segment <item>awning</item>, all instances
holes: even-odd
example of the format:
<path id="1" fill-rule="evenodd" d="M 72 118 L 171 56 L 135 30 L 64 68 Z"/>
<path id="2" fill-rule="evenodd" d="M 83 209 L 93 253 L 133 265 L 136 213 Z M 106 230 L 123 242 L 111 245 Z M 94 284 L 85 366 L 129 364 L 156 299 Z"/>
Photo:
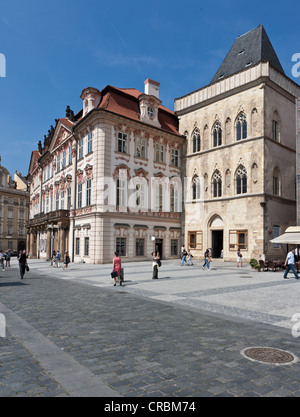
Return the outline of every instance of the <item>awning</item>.
<path id="1" fill-rule="evenodd" d="M 271 243 L 284 244 L 289 244 L 300 245 L 300 227 L 294 226 L 296 227 L 290 227 L 286 229 L 285 233 L 270 241 Z"/>

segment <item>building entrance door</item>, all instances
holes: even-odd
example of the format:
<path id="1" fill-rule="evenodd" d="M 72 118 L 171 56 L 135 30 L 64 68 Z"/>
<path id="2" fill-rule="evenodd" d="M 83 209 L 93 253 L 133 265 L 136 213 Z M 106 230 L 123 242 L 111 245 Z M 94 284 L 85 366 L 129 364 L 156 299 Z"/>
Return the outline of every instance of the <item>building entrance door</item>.
<path id="1" fill-rule="evenodd" d="M 163 259 L 163 239 L 156 239 L 155 242 L 155 251 L 156 253 L 159 252 L 160 258 L 161 259 Z"/>
<path id="2" fill-rule="evenodd" d="M 220 258 L 221 256 L 221 252 L 223 248 L 223 230 L 213 230 L 212 233 L 212 257 L 215 258 Z"/>

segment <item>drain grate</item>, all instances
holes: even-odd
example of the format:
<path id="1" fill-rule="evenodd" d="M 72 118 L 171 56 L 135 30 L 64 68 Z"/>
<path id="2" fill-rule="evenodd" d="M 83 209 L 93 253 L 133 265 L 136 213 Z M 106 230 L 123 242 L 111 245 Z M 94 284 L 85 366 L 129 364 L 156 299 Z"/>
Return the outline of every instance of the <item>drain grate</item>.
<path id="1" fill-rule="evenodd" d="M 297 360 L 292 354 L 286 351 L 281 350 L 267 347 L 254 347 L 243 350 L 242 354 L 249 359 L 265 363 L 276 364 L 280 365 L 293 363 Z"/>

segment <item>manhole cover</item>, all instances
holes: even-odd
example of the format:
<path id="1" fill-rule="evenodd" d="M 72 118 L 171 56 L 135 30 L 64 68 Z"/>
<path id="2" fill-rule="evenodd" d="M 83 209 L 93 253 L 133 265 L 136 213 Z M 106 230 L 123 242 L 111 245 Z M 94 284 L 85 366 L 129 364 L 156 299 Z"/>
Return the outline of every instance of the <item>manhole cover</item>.
<path id="1" fill-rule="evenodd" d="M 289 352 L 277 349 L 265 347 L 256 347 L 252 348 L 245 349 L 242 353 L 249 359 L 265 363 L 276 364 L 290 364 L 296 361 L 296 358 Z"/>

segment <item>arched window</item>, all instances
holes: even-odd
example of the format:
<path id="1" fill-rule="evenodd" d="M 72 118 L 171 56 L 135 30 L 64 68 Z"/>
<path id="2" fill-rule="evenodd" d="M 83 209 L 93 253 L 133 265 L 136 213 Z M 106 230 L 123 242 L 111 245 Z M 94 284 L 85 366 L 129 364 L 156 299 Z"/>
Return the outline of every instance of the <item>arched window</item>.
<path id="1" fill-rule="evenodd" d="M 222 131 L 221 126 L 218 120 L 214 125 L 213 128 L 213 147 L 221 146 L 222 144 Z"/>
<path id="2" fill-rule="evenodd" d="M 220 171 L 216 170 L 213 175 L 212 180 L 212 193 L 213 197 L 221 197 L 222 195 L 222 177 Z"/>
<path id="3" fill-rule="evenodd" d="M 236 137 L 237 141 L 241 140 L 242 139 L 246 139 L 247 137 L 247 123 L 246 116 L 244 113 L 240 113 L 240 114 L 237 119 L 236 126 Z"/>
<path id="4" fill-rule="evenodd" d="M 200 198 L 200 180 L 198 176 L 197 175 L 193 177 L 192 184 L 192 200 L 196 200 Z"/>
<path id="5" fill-rule="evenodd" d="M 240 165 L 237 170 L 236 173 L 235 180 L 236 178 L 236 194 L 242 194 L 247 193 L 247 172 L 244 166 Z"/>
<path id="6" fill-rule="evenodd" d="M 200 150 L 201 145 L 200 136 L 200 132 L 198 128 L 196 128 L 193 133 L 192 139 L 193 145 L 193 153 L 199 152 Z"/>
<path id="7" fill-rule="evenodd" d="M 281 195 L 281 185 L 280 172 L 278 167 L 276 167 L 273 172 L 273 194 L 279 196 Z"/>

